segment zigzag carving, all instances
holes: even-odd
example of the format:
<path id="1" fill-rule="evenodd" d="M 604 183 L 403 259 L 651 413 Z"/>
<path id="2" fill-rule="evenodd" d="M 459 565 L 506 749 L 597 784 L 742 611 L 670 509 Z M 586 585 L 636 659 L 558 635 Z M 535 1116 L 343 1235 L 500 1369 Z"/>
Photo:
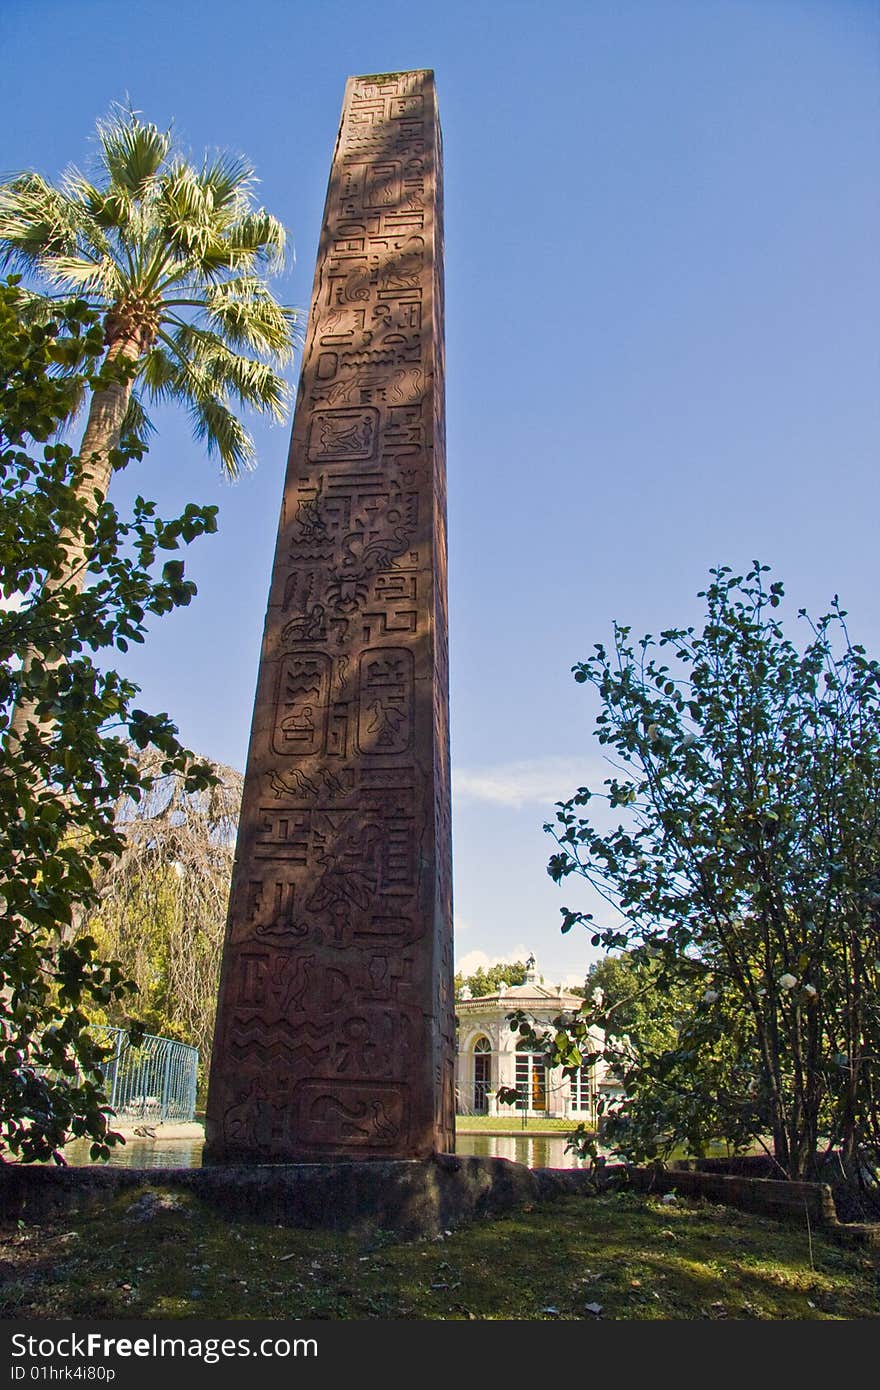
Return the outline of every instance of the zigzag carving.
<path id="1" fill-rule="evenodd" d="M 329 1052 L 329 1045 L 319 1049 L 314 1049 L 305 1045 L 295 1047 L 279 1042 L 265 1045 L 255 1043 L 248 1047 L 235 1043 L 230 1046 L 230 1055 L 241 1061 L 252 1061 L 256 1058 L 265 1065 L 282 1061 L 289 1065 L 296 1063 L 307 1062 L 310 1067 L 316 1067 L 325 1062 Z"/>
<path id="2" fill-rule="evenodd" d="M 260 1013 L 255 1013 L 252 1018 L 244 1022 L 240 1022 L 240 1014 L 237 1010 L 234 1027 L 236 1037 L 249 1041 L 266 1041 L 282 1035 L 299 1040 L 305 1035 L 308 1039 L 320 1042 L 327 1029 L 327 1022 L 316 1023 L 308 1019 L 297 1018 L 295 1022 L 282 1018 L 270 1024 L 266 1023 L 264 1016 Z"/>
<path id="3" fill-rule="evenodd" d="M 343 352 L 340 357 L 340 364 L 342 369 L 373 366 L 393 366 L 398 359 L 398 350 L 385 349 L 383 350 L 352 352 Z"/>
<path id="4" fill-rule="evenodd" d="M 334 558 L 336 550 L 335 546 L 332 542 L 310 545 L 294 540 L 291 545 L 291 551 L 295 556 L 297 563 L 326 561 Z"/>

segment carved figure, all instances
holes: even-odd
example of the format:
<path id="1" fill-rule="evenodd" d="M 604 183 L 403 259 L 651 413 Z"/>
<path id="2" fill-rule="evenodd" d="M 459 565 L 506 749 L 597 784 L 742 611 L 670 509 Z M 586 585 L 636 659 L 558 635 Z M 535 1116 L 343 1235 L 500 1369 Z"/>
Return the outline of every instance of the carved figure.
<path id="1" fill-rule="evenodd" d="M 320 421 L 319 431 L 321 446 L 326 453 L 345 454 L 358 454 L 371 446 L 372 422 L 369 417 L 359 422 L 352 422 L 348 420 L 339 421 L 326 417 Z"/>
<path id="2" fill-rule="evenodd" d="M 368 733 L 377 733 L 376 743 L 380 746 L 390 746 L 394 744 L 401 725 L 406 719 L 405 713 L 392 705 L 388 705 L 380 699 L 376 699 L 367 708 L 374 716 L 372 722 L 368 727 Z"/>
<path id="3" fill-rule="evenodd" d="M 271 777 L 270 786 L 276 797 L 289 796 L 317 796 L 318 788 L 306 775 L 297 769 L 291 769 L 285 774 L 273 773 Z"/>

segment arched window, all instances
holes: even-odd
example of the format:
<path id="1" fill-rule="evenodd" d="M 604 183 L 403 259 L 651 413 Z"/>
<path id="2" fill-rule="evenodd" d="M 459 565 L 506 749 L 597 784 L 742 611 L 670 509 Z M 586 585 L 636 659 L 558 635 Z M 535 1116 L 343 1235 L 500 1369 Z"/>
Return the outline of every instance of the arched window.
<path id="1" fill-rule="evenodd" d="M 480 1037 L 474 1045 L 474 1094 L 473 1101 L 475 1114 L 485 1114 L 488 1110 L 488 1094 L 491 1087 L 491 1043 L 484 1037 Z"/>
<path id="2" fill-rule="evenodd" d="M 537 1056 L 530 1051 L 518 1049 L 516 1059 L 516 1087 L 518 1094 L 516 1105 L 517 1110 L 538 1111 L 547 1111 L 547 1083 L 545 1063 L 542 1056 Z"/>

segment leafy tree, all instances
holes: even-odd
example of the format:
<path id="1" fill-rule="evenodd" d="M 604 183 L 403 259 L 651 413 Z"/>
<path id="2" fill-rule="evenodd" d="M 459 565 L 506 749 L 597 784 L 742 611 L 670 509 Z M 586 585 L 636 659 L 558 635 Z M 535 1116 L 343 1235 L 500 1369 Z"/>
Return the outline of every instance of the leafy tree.
<path id="1" fill-rule="evenodd" d="M 469 989 L 472 999 L 498 992 L 502 986 L 524 984 L 526 973 L 526 964 L 520 960 L 512 963 L 499 962 L 485 969 L 479 967 L 475 973 L 465 976 L 460 972 L 455 975 L 454 982 L 455 1000 L 461 999 L 464 988 Z"/>
<path id="2" fill-rule="evenodd" d="M 151 746 L 130 752 L 150 790 L 135 801 L 126 791 L 114 807 L 114 824 L 125 845 L 108 866 L 99 880 L 100 900 L 83 929 L 95 937 L 102 953 L 116 959 L 138 987 L 138 997 L 124 1006 L 150 1032 L 176 1038 L 198 1048 L 203 1069 L 210 1058 L 219 976 L 243 779 L 235 770 L 209 761 L 213 783 L 197 790 L 188 790 L 177 776 L 162 775 L 163 753 Z M 123 1004 L 113 1000 L 101 1009 L 100 1021 L 117 1025 L 124 1023 Z"/>
<path id="3" fill-rule="evenodd" d="M 601 794 L 584 786 L 559 808 L 553 833 L 559 847 L 547 869 L 557 882 L 582 876 L 616 909 L 613 925 L 598 926 L 591 914 L 563 908 L 563 931 L 584 923 L 595 946 L 646 949 L 659 962 L 658 980 L 679 981 L 688 961 L 702 984 L 695 1020 L 738 1018 L 753 1062 L 756 1102 L 751 1128 L 769 1131 L 776 1164 L 793 1179 L 815 1174 L 823 1147 L 839 1146 L 848 1162 L 880 1141 L 880 1018 L 878 982 L 880 971 L 880 666 L 849 638 L 845 614 L 835 597 L 830 612 L 813 623 L 799 610 L 809 635 L 802 649 L 785 635 L 777 614 L 784 586 L 764 581 L 768 567 L 756 563 L 743 579 L 725 566 L 711 571 L 705 627 L 674 628 L 632 643 L 629 628 L 615 625 L 612 651 L 597 643 L 594 656 L 574 668 L 575 679 L 596 689 L 602 703 L 596 726 L 599 743 L 612 750 L 614 771 Z M 597 794 L 625 817 L 612 831 L 600 829 L 590 815 Z M 713 1083 L 693 1059 L 693 1076 L 707 1098 Z"/>
<path id="4" fill-rule="evenodd" d="M 161 563 L 162 553 L 216 529 L 216 508 L 188 505 L 182 515 L 166 523 L 157 516 L 155 504 L 138 497 L 128 520 L 83 486 L 85 464 L 55 433 L 83 388 L 99 395 L 120 373 L 119 364 L 105 359 L 99 318 L 81 301 L 58 305 L 56 319 L 40 326 L 22 321 L 22 291 L 15 281 L 0 286 L 0 718 L 3 755 L 0 771 L 0 1152 L 28 1161 L 57 1155 L 68 1136 L 91 1136 L 93 1156 L 106 1156 L 113 1139 L 100 1080 L 101 1051 L 87 1032 L 89 1007 L 115 1005 L 131 988 L 117 962 L 102 958 L 92 935 L 72 936 L 76 913 L 98 901 L 98 878 L 125 846 L 112 815 L 119 797 L 138 801 L 153 781 L 130 757 L 129 745 L 157 747 L 162 776 L 177 776 L 192 790 L 208 786 L 213 774 L 181 746 L 168 714 L 151 715 L 133 706 L 138 687 L 96 664 L 93 654 L 143 641 L 147 618 L 189 603 L 196 591 L 179 559 Z M 65 536 L 80 536 L 87 587 L 71 580 Z M 129 438 L 111 453 L 116 468 L 141 455 L 142 448 Z M 24 703 L 32 714 L 18 736 L 10 737 L 12 711 Z"/>
<path id="5" fill-rule="evenodd" d="M 664 1159 L 681 1146 L 699 1157 L 707 1152 L 711 1143 L 722 1138 L 733 1152 L 748 1147 L 767 1121 L 758 1088 L 759 1071 L 750 1021 L 729 995 L 721 996 L 706 986 L 707 962 L 684 955 L 673 961 L 636 948 L 620 954 L 609 954 L 591 967 L 587 978 L 586 1009 L 592 1021 L 601 1027 L 604 1040 L 601 1058 L 623 1084 L 624 1096 L 610 1104 L 600 1099 L 599 1112 L 603 1117 L 603 1139 L 630 1161 Z"/>
<path id="6" fill-rule="evenodd" d="M 116 450 L 125 431 L 143 441 L 151 428 L 144 402 L 177 402 L 187 410 L 196 434 L 232 478 L 253 461 L 253 443 L 235 411 L 248 406 L 283 420 L 290 391 L 279 371 L 292 355 L 297 312 L 279 305 L 269 288 L 268 273 L 282 265 L 286 233 L 278 221 L 253 202 L 254 172 L 243 159 L 221 155 L 196 168 L 173 147 L 171 133 L 142 122 L 134 112 L 117 108 L 97 127 L 99 167 L 95 180 L 71 168 L 55 187 L 36 172 L 24 172 L 0 188 L 0 255 L 16 269 L 36 276 L 51 294 L 78 295 L 101 316 L 106 370 L 91 387 L 87 422 L 79 452 L 83 465 L 76 482 L 82 498 L 106 497 Z M 68 582 L 82 586 L 85 578 L 85 542 L 67 521 Z M 45 294 L 31 299 L 32 312 L 51 313 L 51 304 Z M 30 713 L 22 706 L 14 726 L 22 727 Z"/>

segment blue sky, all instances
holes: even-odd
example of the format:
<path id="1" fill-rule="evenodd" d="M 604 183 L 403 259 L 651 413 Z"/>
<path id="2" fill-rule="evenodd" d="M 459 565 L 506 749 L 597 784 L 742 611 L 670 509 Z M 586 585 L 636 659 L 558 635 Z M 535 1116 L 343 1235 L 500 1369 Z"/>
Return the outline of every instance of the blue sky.
<path id="1" fill-rule="evenodd" d="M 245 152 L 258 169 L 261 201 L 290 228 L 297 260 L 276 288 L 284 300 L 307 308 L 331 154 L 348 74 L 432 66 L 436 74 L 445 145 L 450 614 L 456 945 L 458 963 L 534 951 L 547 978 L 578 980 L 593 954 L 582 934 L 559 935 L 559 906 L 588 906 L 587 892 L 554 887 L 544 868 L 554 845 L 541 829 L 555 800 L 606 775 L 591 733 L 594 708 L 569 671 L 620 619 L 639 633 L 697 619 L 709 565 L 762 558 L 786 584 L 791 607 L 823 611 L 836 591 L 849 609 L 852 635 L 880 654 L 877 584 L 880 163 L 880 9 L 858 0 L 553 0 L 445 0 L 443 6 L 393 0 L 268 0 L 247 10 L 229 0 L 117 4 L 99 0 L 3 0 L 2 173 L 30 166 L 54 178 L 67 163 L 87 164 L 95 120 L 122 99 L 162 126 L 171 123 L 194 158 L 213 147 Z M 220 533 L 195 545 L 187 565 L 201 592 L 192 607 L 163 620 L 124 670 L 141 684 L 146 708 L 169 710 L 197 751 L 243 768 L 289 430 L 256 426 L 260 467 L 233 487 L 220 481 L 178 420 L 166 414 L 147 461 L 115 481 L 117 503 L 141 490 L 169 512 L 191 500 L 220 503 Z"/>

